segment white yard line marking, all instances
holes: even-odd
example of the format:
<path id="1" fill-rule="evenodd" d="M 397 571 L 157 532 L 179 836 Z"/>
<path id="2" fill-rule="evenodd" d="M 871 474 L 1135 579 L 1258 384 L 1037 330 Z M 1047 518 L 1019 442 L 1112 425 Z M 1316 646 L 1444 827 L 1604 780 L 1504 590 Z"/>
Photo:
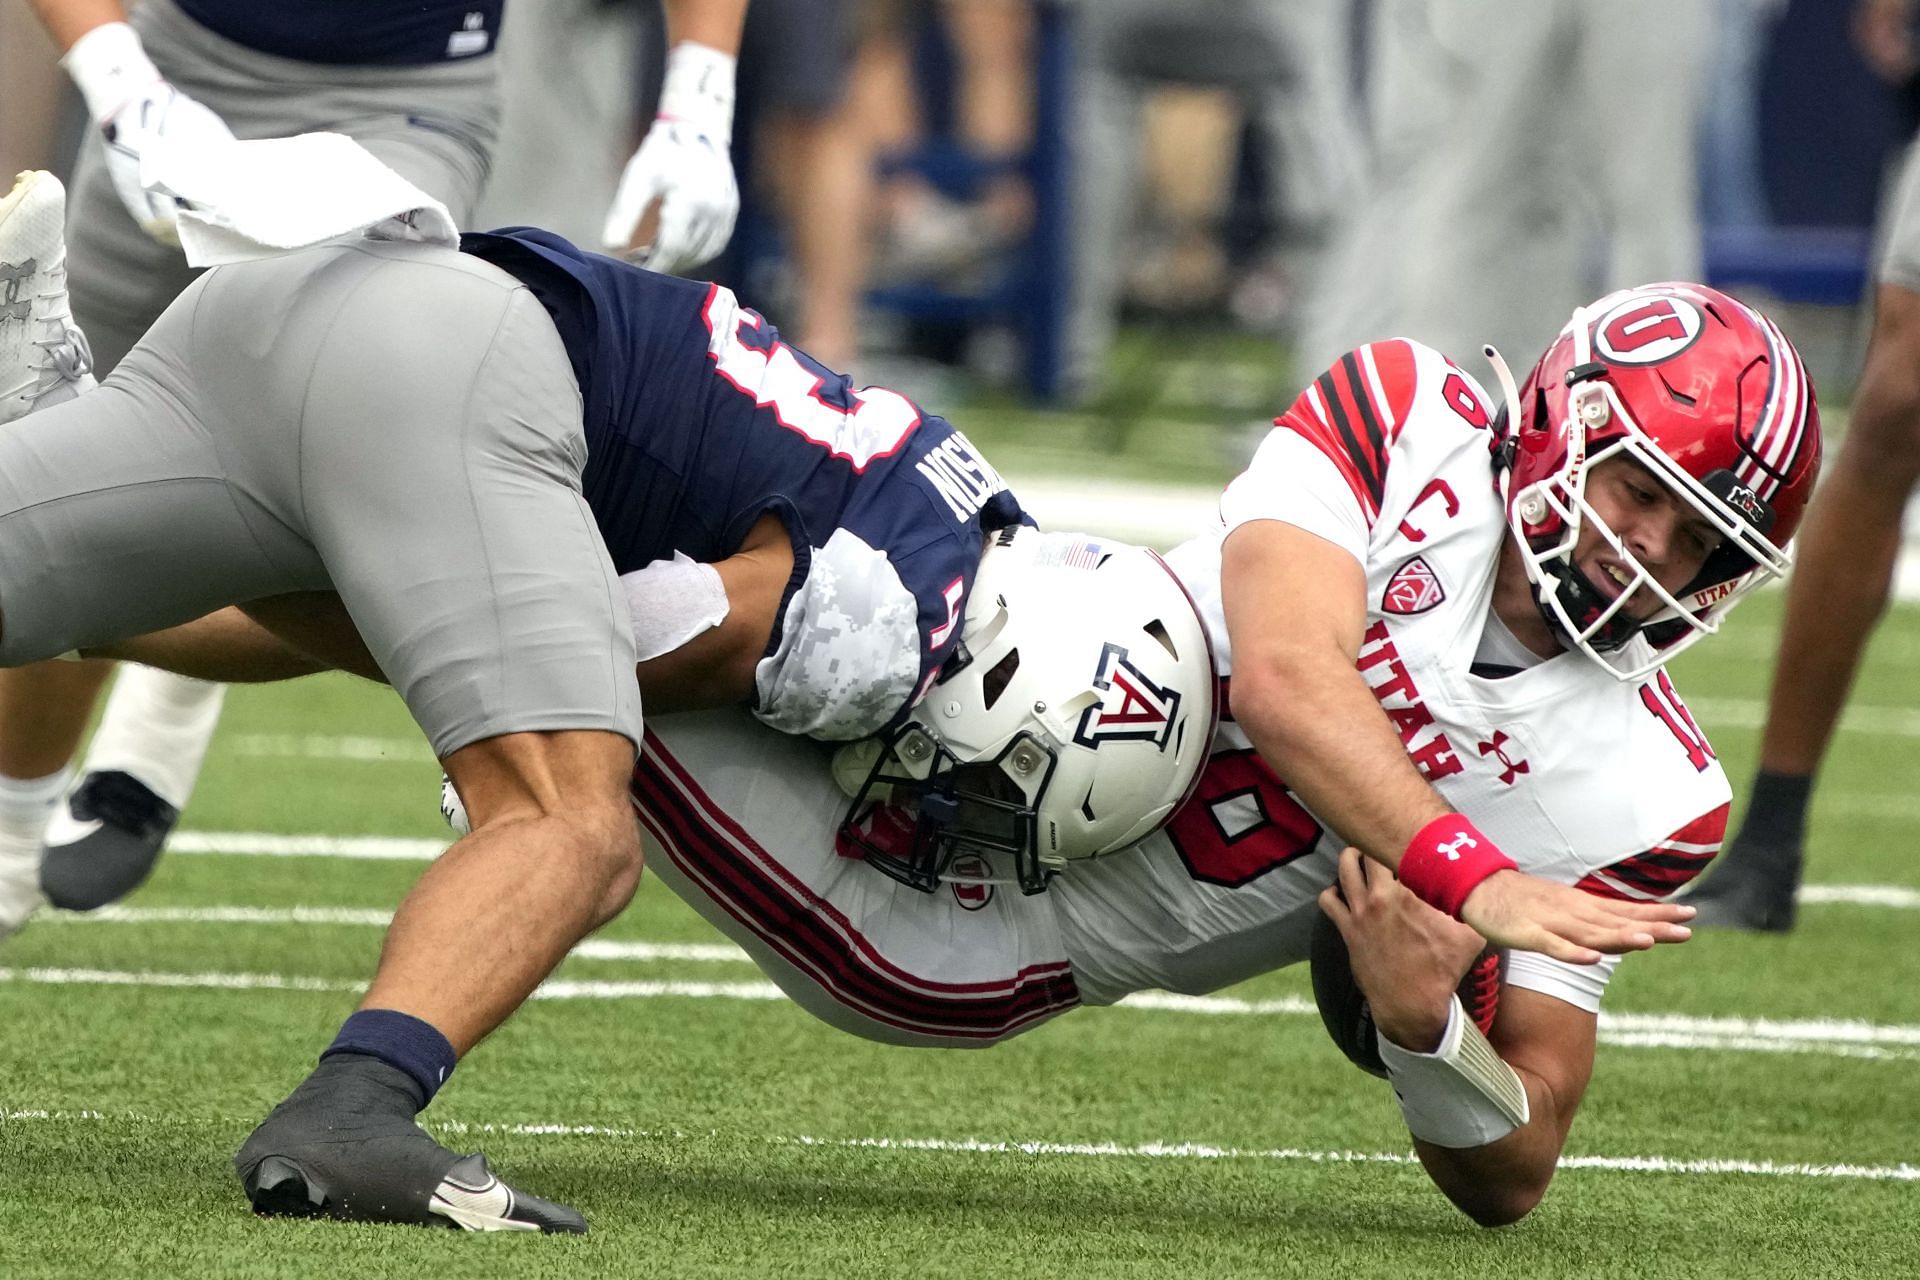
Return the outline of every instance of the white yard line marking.
<path id="1" fill-rule="evenodd" d="M 217 750 L 248 757 L 345 760 L 350 761 L 433 763 L 434 757 L 428 743 L 421 737 L 380 737 L 347 735 L 231 734 L 217 739 Z"/>
<path id="2" fill-rule="evenodd" d="M 1871 736 L 1920 737 L 1920 709 L 1894 706 L 1851 705 L 1843 712 L 1839 726 L 1842 731 Z M 1707 730 L 1731 728 L 1751 729 L 1761 727 L 1765 722 L 1767 703 L 1757 699 L 1704 697 L 1687 699 L 1688 707 Z"/>
<path id="3" fill-rule="evenodd" d="M 452 837 L 431 839 L 375 836 L 343 836 L 190 830 L 174 832 L 166 846 L 170 853 L 289 857 L 312 856 L 352 859 L 425 861 L 434 859 L 451 843 Z"/>
<path id="4" fill-rule="evenodd" d="M 194 924 L 311 925 L 384 927 L 391 923 L 391 912 L 381 909 L 334 907 L 265 908 L 238 906 L 187 907 L 140 907 L 110 906 L 91 912 L 47 911 L 35 919 L 49 924 L 109 924 L 124 925 L 189 923 Z M 746 954 L 733 944 L 636 942 L 590 939 L 573 948 L 572 958 L 613 961 L 750 962 Z"/>
<path id="5" fill-rule="evenodd" d="M 758 1140 L 768 1145 L 862 1150 L 1109 1159 L 1225 1160 L 1297 1163 L 1415 1165 L 1418 1159 L 1408 1152 L 1369 1152 L 1299 1148 L 1244 1148 L 1193 1142 L 1153 1142 L 1149 1143 L 1022 1141 L 1018 1142 L 912 1137 L 821 1137 L 809 1135 L 765 1135 Z M 1561 1158 L 1561 1169 L 1699 1176 L 1729 1175 L 1908 1182 L 1920 1181 L 1920 1165 L 1904 1163 L 1884 1165 L 1849 1162 L 1820 1164 L 1781 1162 L 1753 1158 L 1575 1155 Z M 499 1135 L 683 1142 L 689 1137 L 685 1133 L 596 1124 L 542 1123 L 477 1123 L 433 1120 L 428 1127 L 446 1136 Z M 128 1112 L 21 1109 L 0 1112 L 0 1122 L 171 1125 L 214 1122 Z"/>
<path id="6" fill-rule="evenodd" d="M 364 989 L 365 982 L 281 975 L 220 972 L 190 973 L 30 967 L 26 968 L 0 968 L 0 982 L 61 985 L 94 985 L 241 990 L 273 989 L 318 992 L 356 992 Z"/>
<path id="7" fill-rule="evenodd" d="M 1896 886 L 1870 885 L 1810 885 L 1801 887 L 1796 896 L 1800 904 L 1836 904 L 1870 906 L 1909 910 L 1920 909 L 1920 890 Z"/>
<path id="8" fill-rule="evenodd" d="M 215 751 L 250 758 L 382 763 L 431 764 L 435 761 L 428 744 L 421 738 L 310 734 L 234 734 L 216 738 Z M 1851 705 L 1844 710 L 1839 727 L 1842 732 L 1868 736 L 1920 738 L 1920 709 L 1881 705 Z M 1727 697 L 1689 698 L 1688 705 L 1707 730 L 1757 729 L 1764 724 L 1767 704 L 1759 699 Z"/>
<path id="9" fill-rule="evenodd" d="M 1849 1020 L 1787 1020 L 1659 1014 L 1601 1013 L 1599 1042 L 1616 1046 L 1736 1052 L 1800 1053 L 1849 1058 L 1920 1061 L 1920 1027 Z M 130 986 L 224 990 L 278 990 L 357 993 L 365 985 L 359 981 L 270 974 L 211 972 L 190 973 L 32 967 L 0 969 L 0 983 Z M 770 981 L 710 982 L 675 980 L 596 981 L 552 979 L 535 991 L 535 1000 L 723 999 L 760 1002 L 783 1000 L 785 994 Z M 1195 997 L 1150 991 L 1126 998 L 1116 1008 L 1204 1016 L 1318 1016 L 1311 1000 L 1295 997 L 1251 1001 L 1228 996 Z M 734 959 L 716 950 L 700 959 Z"/>

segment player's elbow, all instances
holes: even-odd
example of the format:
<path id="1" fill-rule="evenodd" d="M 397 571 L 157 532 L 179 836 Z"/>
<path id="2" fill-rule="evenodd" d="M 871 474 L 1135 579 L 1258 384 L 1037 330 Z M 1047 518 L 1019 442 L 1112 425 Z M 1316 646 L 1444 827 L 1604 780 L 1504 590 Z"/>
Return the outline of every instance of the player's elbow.
<path id="1" fill-rule="evenodd" d="M 1270 654 L 1252 670 L 1234 673 L 1230 697 L 1232 718 L 1276 767 L 1285 772 L 1289 754 L 1311 742 L 1311 727 L 1317 712 L 1313 693 L 1322 677 L 1314 671 L 1311 659 L 1300 653 Z"/>

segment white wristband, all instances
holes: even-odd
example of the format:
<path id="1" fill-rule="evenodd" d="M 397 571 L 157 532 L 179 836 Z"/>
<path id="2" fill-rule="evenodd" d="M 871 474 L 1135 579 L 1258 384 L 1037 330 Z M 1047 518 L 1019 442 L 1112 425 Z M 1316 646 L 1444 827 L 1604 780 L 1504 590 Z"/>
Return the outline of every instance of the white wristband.
<path id="1" fill-rule="evenodd" d="M 695 561 L 677 551 L 671 560 L 658 560 L 620 577 L 628 602 L 636 646 L 636 661 L 645 662 L 674 650 L 726 620 L 730 607 L 722 580 L 713 565 Z"/>
<path id="2" fill-rule="evenodd" d="M 735 95 L 735 57 L 696 42 L 684 41 L 673 46 L 668 55 L 658 112 L 660 118 L 686 123 L 723 146 L 730 145 Z"/>
<path id="3" fill-rule="evenodd" d="M 1429 1054 L 1416 1053 L 1397 1044 L 1384 1034 L 1377 1035 L 1378 1048 L 1393 1085 L 1410 1133 L 1416 1138 L 1440 1147 L 1460 1150 L 1494 1143 L 1528 1122 L 1530 1111 L 1525 1085 L 1465 1014 L 1457 995 L 1451 1001 L 1447 1026 L 1438 1049 Z"/>
<path id="4" fill-rule="evenodd" d="M 139 35 L 125 22 L 112 22 L 94 28 L 76 40 L 61 61 L 85 99 L 90 115 L 96 123 L 104 123 L 132 98 L 164 79 L 144 51 Z"/>

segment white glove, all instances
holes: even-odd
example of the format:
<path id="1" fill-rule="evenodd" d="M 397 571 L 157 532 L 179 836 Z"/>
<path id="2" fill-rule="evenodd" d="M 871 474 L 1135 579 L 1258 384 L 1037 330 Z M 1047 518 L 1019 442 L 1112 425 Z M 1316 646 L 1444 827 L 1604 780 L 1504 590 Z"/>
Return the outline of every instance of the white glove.
<path id="1" fill-rule="evenodd" d="M 177 212 L 182 202 L 170 194 L 153 189 L 146 173 L 156 152 L 168 149 L 205 151 L 233 143 L 234 136 L 220 117 L 167 82 L 144 52 L 138 35 L 125 23 L 107 23 L 84 34 L 61 60 L 80 90 L 105 139 L 108 171 L 116 191 L 136 222 L 156 241 L 178 246 Z"/>
<path id="2" fill-rule="evenodd" d="M 625 254 L 647 268 L 670 273 L 692 268 L 718 255 L 730 238 L 740 202 L 730 154 L 735 58 L 704 45 L 683 41 L 670 51 L 658 116 L 639 148 L 627 164 L 603 230 L 603 242 L 608 251 Z M 658 200 L 659 222 L 648 245 L 631 248 L 646 212 Z"/>

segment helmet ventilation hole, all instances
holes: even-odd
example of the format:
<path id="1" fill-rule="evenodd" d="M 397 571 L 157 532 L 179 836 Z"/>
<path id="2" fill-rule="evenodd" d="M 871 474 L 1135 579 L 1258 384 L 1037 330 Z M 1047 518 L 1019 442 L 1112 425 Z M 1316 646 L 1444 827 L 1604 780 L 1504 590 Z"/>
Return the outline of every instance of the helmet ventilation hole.
<path id="1" fill-rule="evenodd" d="M 1166 650 L 1169 656 L 1177 662 L 1180 656 L 1171 638 L 1167 629 L 1160 619 L 1156 618 L 1144 624 L 1143 630 Z"/>
<path id="2" fill-rule="evenodd" d="M 982 683 L 985 709 L 991 710 L 1010 684 L 1020 664 L 1019 649 L 1010 651 L 983 676 Z"/>

